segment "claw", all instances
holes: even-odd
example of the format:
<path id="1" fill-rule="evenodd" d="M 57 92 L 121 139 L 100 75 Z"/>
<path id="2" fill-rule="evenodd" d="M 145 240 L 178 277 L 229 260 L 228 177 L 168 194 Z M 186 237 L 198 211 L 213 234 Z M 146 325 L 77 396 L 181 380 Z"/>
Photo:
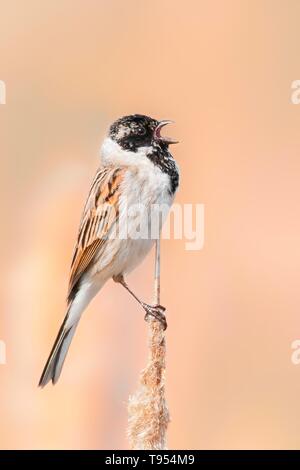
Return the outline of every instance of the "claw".
<path id="1" fill-rule="evenodd" d="M 146 322 L 151 315 L 154 318 L 162 324 L 164 330 L 166 330 L 167 326 L 166 318 L 164 313 L 165 309 L 166 308 L 160 305 L 156 305 L 152 306 L 147 304 L 143 304 L 143 308 L 144 308 L 146 312 L 145 318 Z"/>

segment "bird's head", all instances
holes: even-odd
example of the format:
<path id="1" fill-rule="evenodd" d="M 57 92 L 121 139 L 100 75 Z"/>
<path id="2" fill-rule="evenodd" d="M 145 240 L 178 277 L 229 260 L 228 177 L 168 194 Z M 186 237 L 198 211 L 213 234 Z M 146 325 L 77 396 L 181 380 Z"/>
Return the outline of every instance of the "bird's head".
<path id="1" fill-rule="evenodd" d="M 161 135 L 161 131 L 164 126 L 172 122 L 173 121 L 165 120 L 160 121 L 144 115 L 135 114 L 122 117 L 112 124 L 109 130 L 109 137 L 119 145 L 124 150 L 128 150 L 132 152 L 136 152 L 143 147 L 150 147 L 154 144 L 158 144 L 167 147 L 171 144 L 177 143 L 175 140 Z"/>

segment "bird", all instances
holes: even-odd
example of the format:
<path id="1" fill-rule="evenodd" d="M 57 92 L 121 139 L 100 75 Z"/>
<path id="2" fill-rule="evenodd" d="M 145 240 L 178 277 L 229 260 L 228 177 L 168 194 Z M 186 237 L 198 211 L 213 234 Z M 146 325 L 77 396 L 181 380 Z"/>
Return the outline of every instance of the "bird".
<path id="1" fill-rule="evenodd" d="M 165 209 L 160 211 L 159 230 L 172 204 L 179 185 L 179 167 L 169 150 L 169 145 L 177 143 L 174 139 L 160 135 L 163 127 L 173 122 L 169 120 L 158 120 L 142 114 L 134 114 L 119 118 L 110 126 L 100 150 L 100 164 L 90 188 L 81 219 L 70 271 L 66 313 L 39 381 L 39 386 L 44 387 L 50 380 L 54 386 L 59 379 L 66 356 L 80 319 L 87 306 L 108 280 L 112 279 L 121 285 L 133 296 L 146 312 L 145 319 L 150 315 L 160 321 L 165 329 L 167 327 L 163 305 L 150 305 L 142 301 L 128 286 L 125 276 L 137 267 L 149 252 L 158 237 L 157 232 L 153 238 L 147 229 L 147 236 L 138 229 L 142 226 L 148 229 L 151 225 L 151 206 Z"/>

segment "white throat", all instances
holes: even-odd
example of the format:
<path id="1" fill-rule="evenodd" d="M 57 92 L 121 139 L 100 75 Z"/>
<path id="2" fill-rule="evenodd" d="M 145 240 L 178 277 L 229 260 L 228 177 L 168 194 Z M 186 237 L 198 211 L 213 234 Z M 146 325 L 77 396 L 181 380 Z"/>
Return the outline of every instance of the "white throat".
<path id="1" fill-rule="evenodd" d="M 127 150 L 122 149 L 120 145 L 109 137 L 106 137 L 103 142 L 100 153 L 101 161 L 104 166 L 112 165 L 121 166 L 135 165 L 139 166 L 144 163 L 149 165 L 151 163 L 146 154 L 150 151 L 151 147 L 140 147 L 137 152 L 134 152 Z"/>

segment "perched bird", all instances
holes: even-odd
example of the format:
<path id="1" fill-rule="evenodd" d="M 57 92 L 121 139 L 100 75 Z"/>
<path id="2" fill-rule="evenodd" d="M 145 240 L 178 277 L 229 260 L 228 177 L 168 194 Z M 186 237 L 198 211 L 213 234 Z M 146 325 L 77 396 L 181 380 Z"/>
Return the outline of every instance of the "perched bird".
<path id="1" fill-rule="evenodd" d="M 40 379 L 39 386 L 43 387 L 51 380 L 54 385 L 60 376 L 67 352 L 82 314 L 89 303 L 107 281 L 111 278 L 125 287 L 143 307 L 147 315 L 152 315 L 166 325 L 164 307 L 157 305 L 153 306 L 141 301 L 129 288 L 125 281 L 124 276 L 135 268 L 144 258 L 151 248 L 157 237 L 146 236 L 137 229 L 142 226 L 151 227 L 151 206 L 170 208 L 179 183 L 179 173 L 177 164 L 168 149 L 170 144 L 177 143 L 172 139 L 161 135 L 161 129 L 172 121 L 158 121 L 147 116 L 137 114 L 122 117 L 112 124 L 101 148 L 101 165 L 96 174 L 90 189 L 81 220 L 72 262 L 70 275 L 67 311 Z"/>

